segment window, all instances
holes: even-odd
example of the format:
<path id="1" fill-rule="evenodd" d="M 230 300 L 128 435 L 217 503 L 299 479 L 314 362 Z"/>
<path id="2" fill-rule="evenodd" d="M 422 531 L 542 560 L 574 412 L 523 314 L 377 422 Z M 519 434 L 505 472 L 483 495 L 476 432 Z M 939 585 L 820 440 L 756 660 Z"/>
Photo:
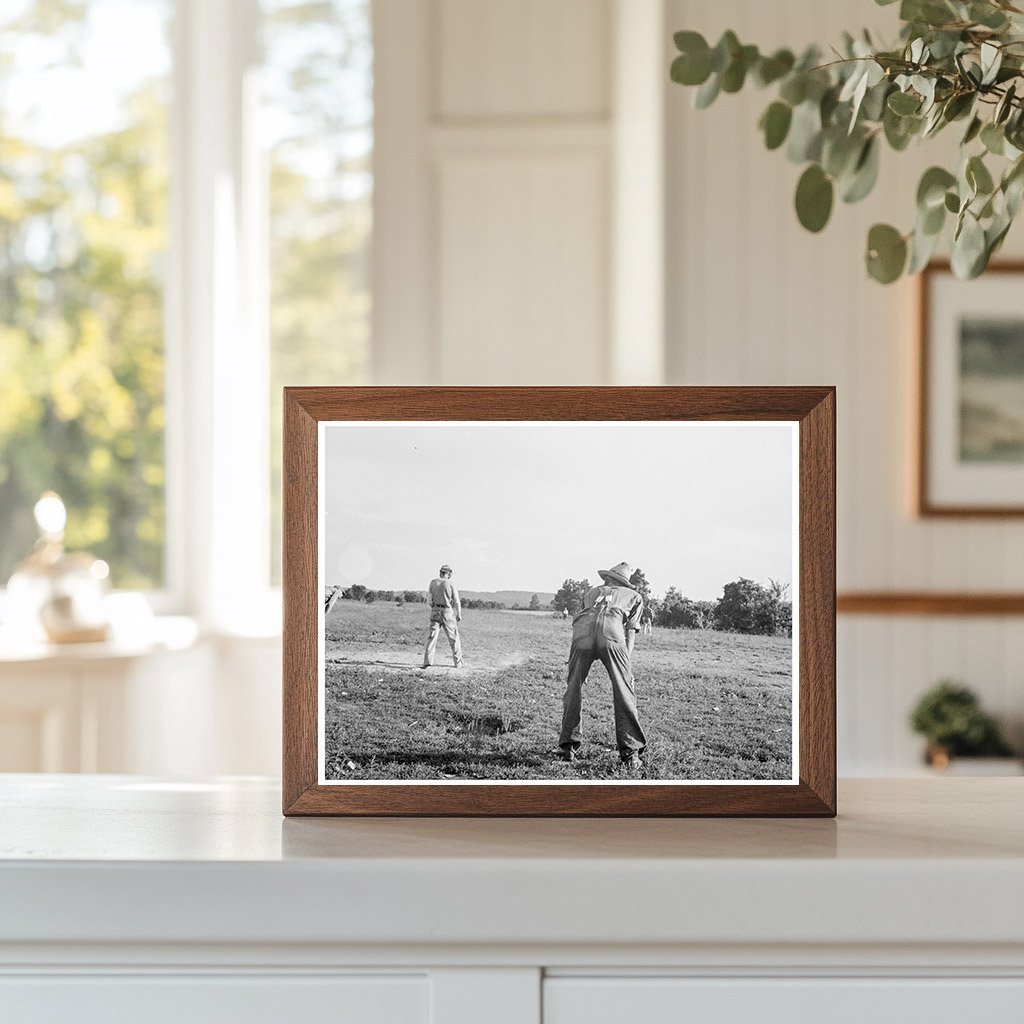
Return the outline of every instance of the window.
<path id="1" fill-rule="evenodd" d="M 168 592 L 158 606 L 199 614 L 216 629 L 268 629 L 280 555 L 280 391 L 287 384 L 365 382 L 369 363 L 373 45 L 369 0 L 10 0 L 0 11 L 0 587 L 36 538 L 31 510 L 42 491 L 56 489 L 68 506 L 68 548 L 89 550 L 109 563 L 114 587 Z"/>
<path id="2" fill-rule="evenodd" d="M 110 564 L 113 583 L 121 587 L 158 588 L 164 581 L 165 534 L 163 267 L 168 240 L 168 123 L 171 83 L 170 0 L 82 0 L 74 5 L 33 0 L 7 0 L 0 18 L 0 520 L 0 585 L 36 539 L 31 509 L 43 490 L 58 490 L 69 508 L 67 545 L 92 551 Z"/>
<path id="3" fill-rule="evenodd" d="M 370 0 L 328 0 L 316 4 L 299 0 L 263 0 L 262 128 L 269 165 L 269 344 L 272 574 L 277 582 L 280 553 L 281 388 L 286 385 L 364 383 L 368 377 L 371 300 L 369 270 L 372 205 L 372 41 Z"/>

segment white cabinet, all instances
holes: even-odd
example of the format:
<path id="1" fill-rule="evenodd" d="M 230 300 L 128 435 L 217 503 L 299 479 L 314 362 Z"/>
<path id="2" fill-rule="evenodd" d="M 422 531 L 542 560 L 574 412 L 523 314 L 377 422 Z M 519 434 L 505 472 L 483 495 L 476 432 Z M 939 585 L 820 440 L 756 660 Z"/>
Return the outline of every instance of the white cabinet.
<path id="1" fill-rule="evenodd" d="M 165 748 L 175 743 L 179 748 L 192 743 L 186 722 L 174 732 L 165 723 L 184 707 L 196 714 L 205 706 L 196 690 L 208 690 L 212 674 L 210 645 L 189 639 L 178 647 L 155 643 L 129 649 L 115 644 L 71 645 L 28 653 L 0 650 L 0 772 L 136 772 L 181 770 Z"/>
<path id="2" fill-rule="evenodd" d="M 1018 779 L 955 778 L 840 781 L 838 820 L 281 819 L 279 785 L 256 779 L 29 775 L 0 777 L 0 1023 L 231 1024 L 751 1024 L 1022 1024 L 1024 1020 L 1024 804 Z"/>
<path id="3" fill-rule="evenodd" d="M 1009 979 L 991 978 L 922 979 L 817 977 L 813 978 L 700 978 L 619 976 L 600 978 L 551 977 L 544 984 L 544 1024 L 621 1024 L 630 1020 L 651 1024 L 737 1024 L 748 1021 L 766 1024 L 957 1024 L 972 1020 L 995 1024 L 1019 1024 L 1024 1018 L 1024 978 Z"/>
<path id="4" fill-rule="evenodd" d="M 197 636 L 194 622 L 177 616 L 156 619 L 145 640 L 59 646 L 38 644 L 12 649 L 9 639 L 0 645 L 0 772 L 90 772 L 188 776 L 268 774 L 280 771 L 280 637 Z"/>
<path id="5" fill-rule="evenodd" d="M 149 1024 L 376 1024 L 428 1024 L 428 980 L 424 973 L 406 976 L 363 976 L 305 977 L 301 975 L 269 977 L 247 976 L 190 976 L 92 977 L 0 978 L 0 1019 L 21 1024 L 52 1024 L 59 1021 L 73 1021 L 77 1024 L 116 1024 L 139 1021 Z"/>

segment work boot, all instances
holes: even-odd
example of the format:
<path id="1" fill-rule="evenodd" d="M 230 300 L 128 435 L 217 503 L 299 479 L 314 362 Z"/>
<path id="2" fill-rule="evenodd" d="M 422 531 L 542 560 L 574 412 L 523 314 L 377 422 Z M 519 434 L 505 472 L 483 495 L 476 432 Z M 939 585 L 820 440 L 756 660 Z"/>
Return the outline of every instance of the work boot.
<path id="1" fill-rule="evenodd" d="M 557 758 L 562 761 L 569 763 L 573 763 L 577 758 L 575 750 L 571 748 L 559 748 L 557 755 Z"/>
<path id="2" fill-rule="evenodd" d="M 638 753 L 634 751 L 630 753 L 622 758 L 622 763 L 625 769 L 634 774 L 640 773 L 643 769 L 643 764 Z"/>

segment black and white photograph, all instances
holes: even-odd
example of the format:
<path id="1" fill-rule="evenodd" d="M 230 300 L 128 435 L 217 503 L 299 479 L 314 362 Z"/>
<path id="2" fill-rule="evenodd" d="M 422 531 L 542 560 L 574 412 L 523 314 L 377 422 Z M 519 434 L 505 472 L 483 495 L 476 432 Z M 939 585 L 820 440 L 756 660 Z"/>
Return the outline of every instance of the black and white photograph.
<path id="1" fill-rule="evenodd" d="M 320 526 L 319 773 L 322 784 L 485 782 L 533 783 L 650 782 L 795 784 L 798 780 L 797 663 L 797 423 L 780 422 L 381 422 L 321 422 L 318 450 Z"/>

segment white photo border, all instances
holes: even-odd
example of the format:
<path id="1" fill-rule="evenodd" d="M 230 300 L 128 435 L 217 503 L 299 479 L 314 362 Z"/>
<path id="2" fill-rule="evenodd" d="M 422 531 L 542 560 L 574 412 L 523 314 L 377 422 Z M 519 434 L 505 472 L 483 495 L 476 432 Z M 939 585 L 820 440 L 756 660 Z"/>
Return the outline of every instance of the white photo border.
<path id="1" fill-rule="evenodd" d="M 317 425 L 317 636 L 317 783 L 323 786 L 636 786 L 734 787 L 739 786 L 800 786 L 799 744 L 800 616 L 799 570 L 800 558 L 800 423 L 796 420 L 723 420 L 673 421 L 682 428 L 696 421 L 706 425 L 716 423 L 757 427 L 788 425 L 791 431 L 792 470 L 792 548 L 791 745 L 791 777 L 787 779 L 688 780 L 684 779 L 555 779 L 533 780 L 455 779 L 328 779 L 325 775 L 326 753 L 325 719 L 326 715 L 326 612 L 323 597 L 325 590 L 326 509 L 325 504 L 325 445 L 327 429 L 337 426 L 421 426 L 456 425 L 470 427 L 529 424 L 536 427 L 538 420 L 451 420 L 318 420 Z M 550 426 L 623 425 L 657 421 L 552 420 Z"/>

